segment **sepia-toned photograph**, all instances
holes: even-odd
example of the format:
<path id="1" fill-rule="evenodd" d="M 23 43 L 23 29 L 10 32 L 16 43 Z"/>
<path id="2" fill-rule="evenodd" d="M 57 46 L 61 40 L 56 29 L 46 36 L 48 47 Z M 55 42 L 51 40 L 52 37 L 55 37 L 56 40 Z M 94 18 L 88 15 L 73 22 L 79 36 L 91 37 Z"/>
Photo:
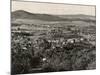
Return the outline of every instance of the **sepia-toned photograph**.
<path id="1" fill-rule="evenodd" d="M 13 1 L 15 0 L 11 1 L 11 73 L 12 75 L 21 74 L 40 73 L 51 72 L 75 71 L 84 70 L 95 70 L 96 68 L 96 6 L 94 5 L 82 5 L 76 4 L 56 3 L 43 2 L 27 1 Z"/>

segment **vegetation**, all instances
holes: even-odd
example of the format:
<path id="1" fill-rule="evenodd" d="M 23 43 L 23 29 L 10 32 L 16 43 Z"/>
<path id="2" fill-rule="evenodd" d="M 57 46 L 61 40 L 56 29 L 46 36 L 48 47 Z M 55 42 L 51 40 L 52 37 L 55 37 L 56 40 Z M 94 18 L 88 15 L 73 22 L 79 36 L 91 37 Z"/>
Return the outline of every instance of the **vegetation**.
<path id="1" fill-rule="evenodd" d="M 33 39 L 28 35 L 27 35 L 20 33 L 20 35 L 15 33 L 12 33 L 12 51 L 12 73 L 18 74 L 21 73 L 27 73 L 42 72 L 65 71 L 80 70 L 84 70 L 89 69 L 89 64 L 92 64 L 90 63 L 95 62 L 95 46 L 94 46 L 86 40 L 83 41 L 79 40 L 79 42 L 73 42 L 72 44 L 70 40 L 69 43 L 67 38 L 62 39 L 64 40 L 62 41 L 59 40 L 64 37 L 62 36 L 58 36 L 63 34 L 61 30 L 61 33 L 57 32 L 58 30 L 55 33 L 54 30 L 49 33 L 54 33 L 54 35 L 52 34 L 54 36 L 49 36 L 49 38 L 48 38 L 46 38 L 47 35 L 44 36 L 46 37 L 40 37 L 37 40 L 33 41 Z M 53 39 L 58 39 L 58 42 L 54 41 L 49 42 L 48 39 L 50 40 L 50 38 Z M 90 68 L 93 69 L 95 69 L 95 67 Z M 62 44 L 65 42 L 66 42 L 66 44 Z M 93 66 L 95 65 L 94 63 Z M 77 37 L 76 39 L 78 39 Z M 43 60 L 44 59 L 46 60 Z"/>
<path id="2" fill-rule="evenodd" d="M 36 14 L 38 15 L 42 16 L 42 18 L 45 17 L 42 21 L 40 17 L 35 14 L 24 12 L 26 11 L 19 11 L 17 12 L 18 13 L 14 12 L 12 22 L 12 28 L 11 26 L 12 31 L 11 38 L 12 36 L 11 43 L 11 58 L 12 56 L 11 63 L 12 61 L 11 66 L 12 74 L 18 74 L 31 73 L 46 72 L 65 71 L 82 70 L 86 70 L 95 69 L 96 67 L 96 48 L 95 44 L 96 38 L 95 24 L 95 20 L 92 16 L 90 20 L 88 15 L 87 19 L 86 16 L 87 15 L 82 15 L 82 17 L 79 15 L 72 17 L 67 15 L 68 16 L 57 16 L 57 17 L 49 15 L 42 14 Z M 67 20 L 62 20 L 62 18 L 66 19 Z M 52 17 L 55 17 L 53 20 Z M 38 19 L 39 20 L 34 20 L 34 19 Z M 15 17 L 19 14 L 19 16 Z M 48 19 L 46 18 L 49 17 Z"/>

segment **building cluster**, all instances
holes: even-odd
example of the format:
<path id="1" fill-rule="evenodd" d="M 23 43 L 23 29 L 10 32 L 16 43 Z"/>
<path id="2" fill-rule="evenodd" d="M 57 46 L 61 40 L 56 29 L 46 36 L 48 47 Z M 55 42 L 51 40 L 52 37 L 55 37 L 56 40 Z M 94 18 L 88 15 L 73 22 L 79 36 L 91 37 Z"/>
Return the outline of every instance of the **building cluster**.
<path id="1" fill-rule="evenodd" d="M 77 43 L 86 42 L 88 40 L 84 38 L 73 38 L 67 39 L 61 38 L 51 39 L 47 39 L 41 38 L 43 39 L 39 39 L 35 40 L 35 42 L 39 47 L 40 43 L 42 46 L 48 46 L 53 48 L 58 47 L 62 48 L 63 46 L 67 46 L 69 44 L 73 44 Z"/>

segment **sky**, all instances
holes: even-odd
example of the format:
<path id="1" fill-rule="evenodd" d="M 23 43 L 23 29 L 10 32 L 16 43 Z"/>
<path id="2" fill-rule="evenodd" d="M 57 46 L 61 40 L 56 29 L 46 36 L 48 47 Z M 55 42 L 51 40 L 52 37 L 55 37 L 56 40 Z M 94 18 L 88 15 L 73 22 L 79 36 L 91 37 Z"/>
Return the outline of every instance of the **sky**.
<path id="1" fill-rule="evenodd" d="M 91 6 L 87 5 L 88 6 L 84 5 L 74 5 L 64 4 L 46 3 L 35 2 L 23 1 L 25 2 L 19 1 L 12 1 L 12 11 L 21 10 L 23 10 L 33 13 L 47 14 L 62 15 L 72 15 L 79 14 L 90 15 L 95 16 L 95 6 Z"/>

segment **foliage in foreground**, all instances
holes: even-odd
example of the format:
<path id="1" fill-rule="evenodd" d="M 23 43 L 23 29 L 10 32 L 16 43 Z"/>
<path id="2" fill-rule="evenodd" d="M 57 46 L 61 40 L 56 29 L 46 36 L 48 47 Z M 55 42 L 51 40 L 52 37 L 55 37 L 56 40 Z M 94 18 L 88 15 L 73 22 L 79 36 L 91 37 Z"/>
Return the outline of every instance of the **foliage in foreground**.
<path id="1" fill-rule="evenodd" d="M 15 43 L 15 38 L 12 39 L 12 47 L 11 51 L 12 55 L 12 62 L 11 66 L 12 64 L 11 70 L 12 68 L 12 74 L 17 74 L 28 73 L 45 72 L 63 71 L 65 71 L 80 70 L 95 69 L 95 59 L 96 61 L 95 56 L 96 58 L 95 53 L 95 47 L 88 42 L 84 42 L 72 43 L 74 44 L 68 43 L 68 44 L 61 47 L 57 47 L 53 48 L 50 43 L 47 42 L 45 38 L 45 42 L 40 43 L 36 45 L 32 40 L 26 37 L 20 38 L 19 40 L 18 37 L 16 42 Z M 46 60 L 43 60 L 44 59 Z"/>

